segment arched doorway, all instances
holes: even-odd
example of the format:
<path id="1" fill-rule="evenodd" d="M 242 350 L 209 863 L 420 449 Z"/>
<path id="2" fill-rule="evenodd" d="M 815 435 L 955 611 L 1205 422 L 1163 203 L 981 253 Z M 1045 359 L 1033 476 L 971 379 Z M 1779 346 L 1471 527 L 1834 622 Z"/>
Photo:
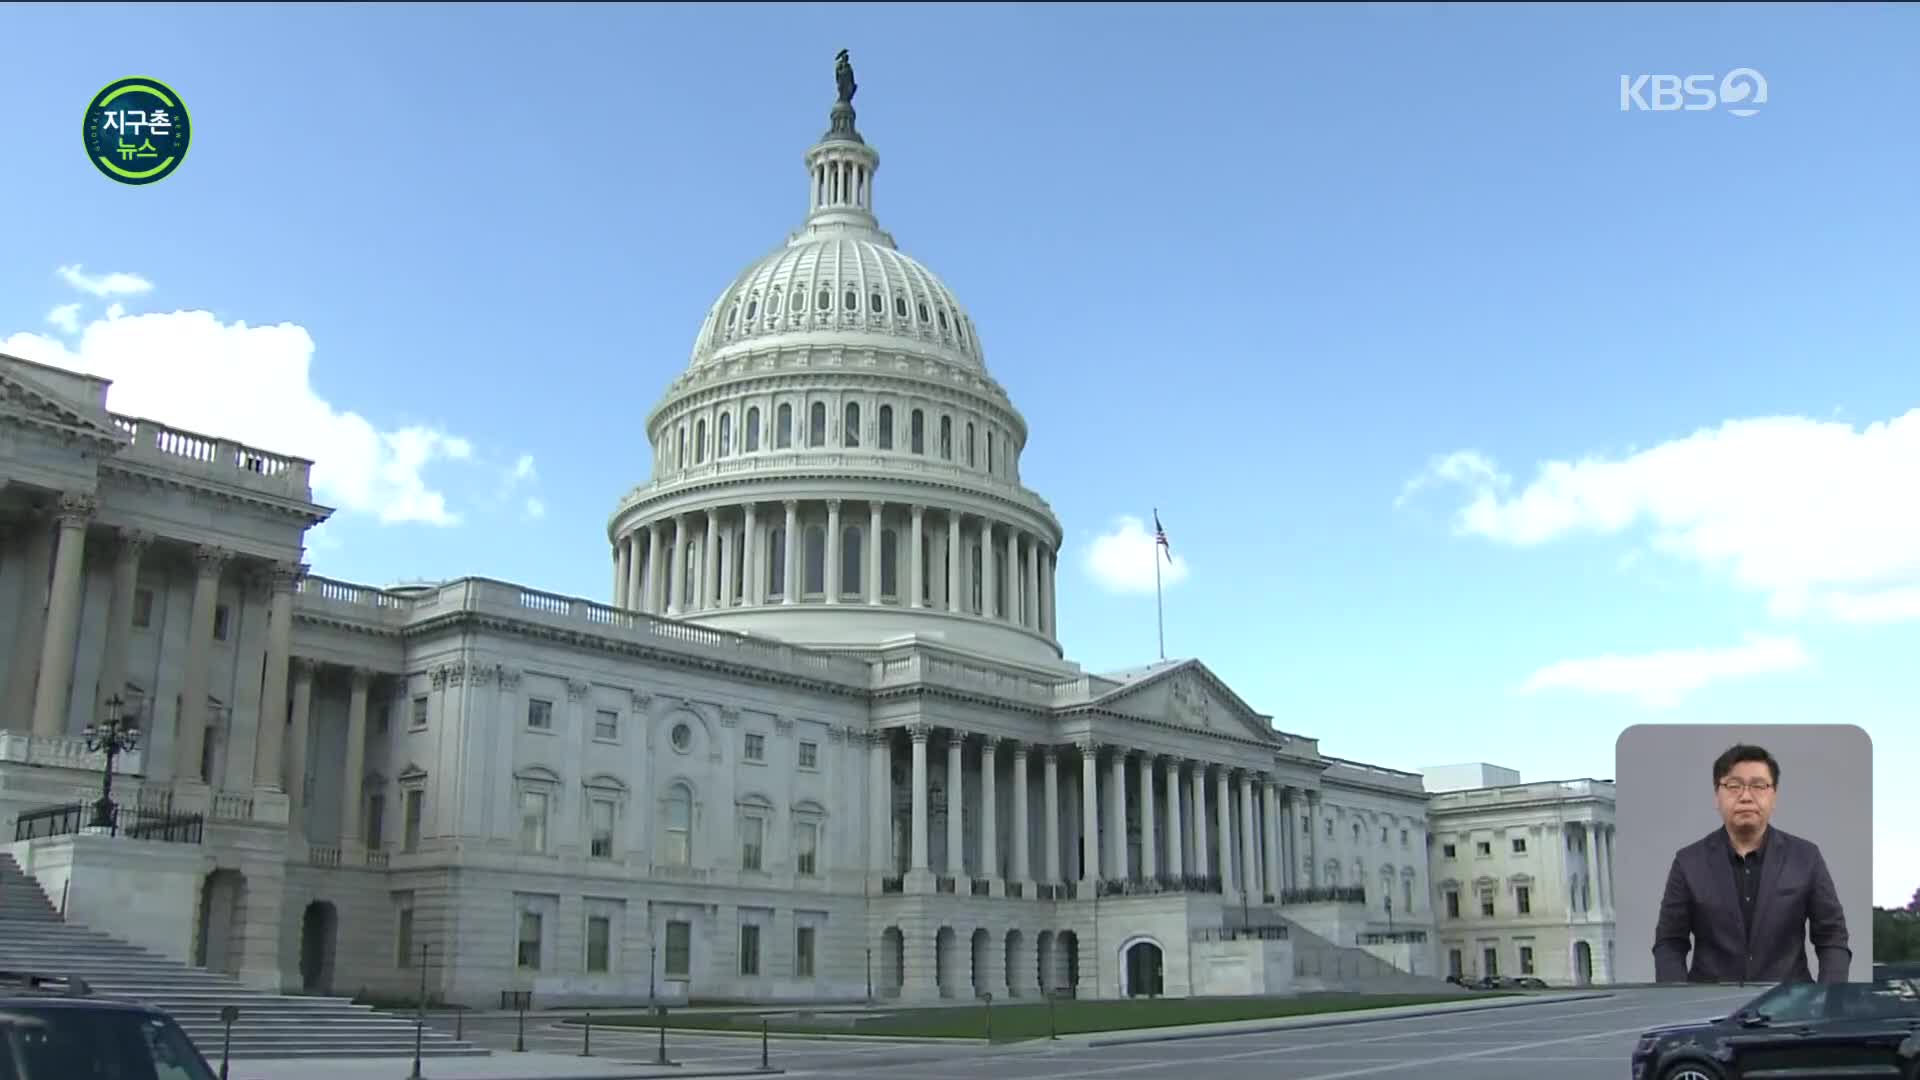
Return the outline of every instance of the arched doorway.
<path id="1" fill-rule="evenodd" d="M 1123 950 L 1124 994 L 1128 997 L 1157 997 L 1163 995 L 1163 949 L 1151 940 L 1142 939 L 1125 946 Z"/>
<path id="2" fill-rule="evenodd" d="M 1591 945 L 1583 940 L 1575 943 L 1574 958 L 1574 981 L 1577 986 L 1586 986 L 1592 983 L 1592 952 Z"/>
<path id="3" fill-rule="evenodd" d="M 1079 941 L 1076 933 L 1070 930 L 1060 932 L 1055 939 L 1056 965 L 1056 992 L 1062 997 L 1076 997 L 1080 975 Z"/>
<path id="4" fill-rule="evenodd" d="M 201 892 L 194 960 L 196 965 L 211 971 L 237 974 L 240 969 L 240 932 L 245 916 L 245 878 L 238 870 L 220 869 L 212 872 L 205 878 Z"/>
<path id="5" fill-rule="evenodd" d="M 303 992 L 322 995 L 330 993 L 332 985 L 337 924 L 337 911 L 331 902 L 315 900 L 307 906 L 302 917 L 300 963 L 301 983 Z"/>

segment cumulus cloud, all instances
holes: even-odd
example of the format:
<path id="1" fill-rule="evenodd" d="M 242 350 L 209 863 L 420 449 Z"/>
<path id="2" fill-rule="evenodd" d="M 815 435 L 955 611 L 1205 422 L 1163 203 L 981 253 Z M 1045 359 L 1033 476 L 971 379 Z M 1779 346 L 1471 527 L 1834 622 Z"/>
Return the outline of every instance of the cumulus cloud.
<path id="1" fill-rule="evenodd" d="M 519 491 L 537 485 L 538 475 L 533 454 L 522 453 L 512 465 L 503 470 L 500 485 L 493 501 L 496 506 L 502 506 L 511 502 Z M 537 520 L 545 516 L 546 509 L 543 501 L 536 495 L 529 494 L 519 499 L 520 515 L 523 520 Z"/>
<path id="2" fill-rule="evenodd" d="M 100 297 L 143 294 L 152 290 L 154 286 L 150 281 L 136 274 L 117 272 L 94 275 L 87 274 L 80 264 L 57 268 L 56 274 L 73 288 Z"/>
<path id="3" fill-rule="evenodd" d="M 450 527 L 461 520 L 427 476 L 435 464 L 470 460 L 474 447 L 466 440 L 426 423 L 383 429 L 356 412 L 337 407 L 316 393 L 309 376 L 316 344 L 304 328 L 290 323 L 257 326 L 224 322 L 209 312 L 189 310 L 129 315 L 114 305 L 104 318 L 87 323 L 72 345 L 38 333 L 19 333 L 0 341 L 0 350 L 41 363 L 112 379 L 108 402 L 110 410 L 314 461 L 310 479 L 318 501 L 346 512 L 365 513 L 385 523 L 417 522 Z M 85 277 L 78 267 L 63 267 L 60 274 L 97 295 L 141 291 L 151 286 L 131 274 Z"/>
<path id="4" fill-rule="evenodd" d="M 1172 586 L 1186 579 L 1189 573 L 1189 565 L 1183 556 L 1175 552 L 1170 563 L 1157 547 L 1153 533 L 1141 519 L 1133 516 L 1123 516 L 1116 519 L 1112 528 L 1091 541 L 1085 556 L 1085 569 L 1089 576 L 1104 589 L 1119 594 L 1151 594 L 1155 587 L 1155 566 L 1157 560 L 1162 587 Z"/>
<path id="5" fill-rule="evenodd" d="M 1812 662 L 1796 638 L 1749 634 L 1741 645 L 1668 650 L 1637 654 L 1612 654 L 1560 661 L 1538 669 L 1519 687 L 1521 694 L 1556 689 L 1628 697 L 1652 708 L 1669 708 L 1678 704 L 1688 695 L 1716 682 L 1801 670 Z"/>
<path id="6" fill-rule="evenodd" d="M 1920 468 L 1920 408 L 1894 418 L 1857 427 L 1844 421 L 1785 416 L 1735 420 L 1625 456 L 1546 461 L 1524 487 L 1478 450 L 1461 450 L 1437 458 L 1408 484 L 1399 501 L 1431 488 L 1451 488 L 1465 496 L 1453 519 L 1458 532 L 1518 547 L 1536 546 L 1578 534 L 1632 536 L 1656 551 L 1724 574 L 1736 586 L 1765 595 L 1774 614 L 1787 618 L 1815 614 L 1846 622 L 1887 622 L 1920 619 L 1920 502 L 1910 496 Z"/>
<path id="7" fill-rule="evenodd" d="M 57 305 L 47 313 L 46 321 L 68 335 L 79 332 L 79 315 L 82 305 L 77 302 Z"/>
<path id="8" fill-rule="evenodd" d="M 529 520 L 537 520 L 543 517 L 546 511 L 543 501 L 536 497 L 529 497 L 524 501 L 523 510 L 523 517 Z"/>

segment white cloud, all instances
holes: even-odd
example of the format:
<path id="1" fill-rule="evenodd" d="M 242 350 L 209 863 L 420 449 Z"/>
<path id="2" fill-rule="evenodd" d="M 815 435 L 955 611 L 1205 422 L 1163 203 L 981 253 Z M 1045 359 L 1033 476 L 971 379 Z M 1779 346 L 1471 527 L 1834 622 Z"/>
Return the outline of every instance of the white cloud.
<path id="1" fill-rule="evenodd" d="M 79 332 L 79 312 L 82 306 L 78 301 L 56 306 L 47 313 L 46 321 L 68 335 Z"/>
<path id="2" fill-rule="evenodd" d="M 509 479 L 513 481 L 522 481 L 534 478 L 536 474 L 533 455 L 529 454 L 522 454 L 517 460 L 509 474 Z"/>
<path id="3" fill-rule="evenodd" d="M 544 517 L 546 510 L 543 501 L 536 497 L 529 497 L 524 501 L 523 516 L 529 520 L 537 520 Z"/>
<path id="4" fill-rule="evenodd" d="M 1858 428 L 1843 421 L 1774 417 L 1735 420 L 1626 456 L 1545 462 L 1524 489 L 1485 455 L 1468 449 L 1440 457 L 1408 484 L 1399 501 L 1426 487 L 1454 487 L 1467 494 L 1455 520 L 1457 531 L 1516 546 L 1536 546 L 1579 533 L 1610 535 L 1641 531 L 1651 549 L 1725 573 L 1739 587 L 1765 594 L 1775 615 L 1792 617 L 1815 613 L 1851 623 L 1920 619 L 1920 504 L 1911 495 L 1920 467 L 1920 408 Z"/>
<path id="5" fill-rule="evenodd" d="M 1189 574 L 1189 566 L 1185 558 L 1176 552 L 1170 563 L 1157 547 L 1153 534 L 1141 519 L 1131 516 L 1116 518 L 1113 529 L 1092 539 L 1086 553 L 1084 568 L 1093 580 L 1107 591 L 1124 594 L 1151 594 L 1155 587 L 1155 567 L 1157 562 L 1162 586 L 1172 586 L 1184 580 Z"/>
<path id="6" fill-rule="evenodd" d="M 142 294 L 152 290 L 153 284 L 139 275 L 121 272 L 91 275 L 85 273 L 82 266 L 76 265 L 59 267 L 56 273 L 71 287 L 98 297 Z"/>
<path id="7" fill-rule="evenodd" d="M 1739 646 L 1669 650 L 1629 655 L 1612 654 L 1560 661 L 1536 670 L 1519 689 L 1522 694 L 1555 689 L 1631 697 L 1652 708 L 1668 708 L 1678 704 L 1685 696 L 1712 683 L 1767 674 L 1802 670 L 1812 662 L 1797 638 L 1751 635 Z"/>
<path id="8" fill-rule="evenodd" d="M 109 317 L 89 323 L 73 346 L 41 334 L 19 333 L 0 341 L 0 351 L 113 380 L 107 404 L 113 411 L 314 461 L 310 479 L 318 501 L 344 511 L 371 514 L 384 523 L 459 524 L 444 494 L 428 483 L 426 472 L 436 463 L 471 459 L 474 451 L 468 441 L 426 424 L 383 430 L 358 413 L 337 408 L 316 393 L 309 378 L 315 344 L 305 328 L 288 323 L 270 326 L 224 323 L 207 311 L 189 311 L 130 315 L 110 310 Z"/>

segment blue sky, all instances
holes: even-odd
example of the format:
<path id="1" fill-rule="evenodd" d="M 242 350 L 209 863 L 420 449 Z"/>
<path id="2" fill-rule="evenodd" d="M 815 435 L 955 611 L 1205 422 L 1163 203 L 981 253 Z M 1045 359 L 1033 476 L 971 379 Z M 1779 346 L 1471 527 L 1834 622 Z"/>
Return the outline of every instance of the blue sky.
<path id="1" fill-rule="evenodd" d="M 1168 652 L 1202 657 L 1283 728 L 1318 736 L 1328 752 L 1398 767 L 1487 759 L 1539 779 L 1612 773 L 1615 735 L 1636 722 L 1856 722 L 1876 738 L 1876 898 L 1904 900 L 1920 882 L 1920 841 L 1895 836 L 1896 792 L 1920 761 L 1920 513 L 1911 497 L 1920 463 L 1920 212 L 1913 197 L 1920 8 L 1770 7 L 939 8 L 941 7 L 13 7 L 0 16 L 9 137 L 0 347 L 117 376 L 117 407 L 319 458 L 334 519 L 313 538 L 315 573 L 375 583 L 476 573 L 599 598 L 608 591 L 606 515 L 649 468 L 642 426 L 719 290 L 800 221 L 806 191 L 800 153 L 824 128 L 835 49 L 854 52 L 861 129 L 882 154 L 875 204 L 883 223 L 968 303 L 994 371 L 1033 425 L 1023 471 L 1066 523 L 1060 628 L 1073 656 L 1095 670 L 1154 658 L 1154 599 L 1089 569 L 1095 539 L 1157 506 L 1188 573 L 1166 593 Z M 149 188 L 112 185 L 84 163 L 75 123 L 98 87 L 130 73 L 166 80 L 191 109 L 196 139 L 181 170 Z M 1621 111 L 1621 74 L 1721 74 L 1742 66 L 1764 74 L 1770 97 L 1758 113 Z M 1140 569 L 1138 532 L 1101 549 Z"/>

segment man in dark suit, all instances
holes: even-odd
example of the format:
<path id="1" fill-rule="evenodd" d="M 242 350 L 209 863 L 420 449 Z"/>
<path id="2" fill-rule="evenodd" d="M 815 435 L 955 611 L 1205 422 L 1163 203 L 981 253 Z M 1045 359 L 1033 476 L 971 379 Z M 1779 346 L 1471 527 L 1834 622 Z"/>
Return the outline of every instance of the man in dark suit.
<path id="1" fill-rule="evenodd" d="M 1756 982 L 1813 981 L 1804 949 L 1810 935 L 1818 961 L 1820 983 L 1847 982 L 1851 956 L 1843 909 L 1820 849 L 1812 842 L 1770 826 L 1781 776 L 1778 762 L 1763 748 L 1742 744 L 1729 749 L 1713 763 L 1715 799 L 1724 827 L 1676 852 L 1662 898 L 1653 947 L 1656 982 Z"/>

